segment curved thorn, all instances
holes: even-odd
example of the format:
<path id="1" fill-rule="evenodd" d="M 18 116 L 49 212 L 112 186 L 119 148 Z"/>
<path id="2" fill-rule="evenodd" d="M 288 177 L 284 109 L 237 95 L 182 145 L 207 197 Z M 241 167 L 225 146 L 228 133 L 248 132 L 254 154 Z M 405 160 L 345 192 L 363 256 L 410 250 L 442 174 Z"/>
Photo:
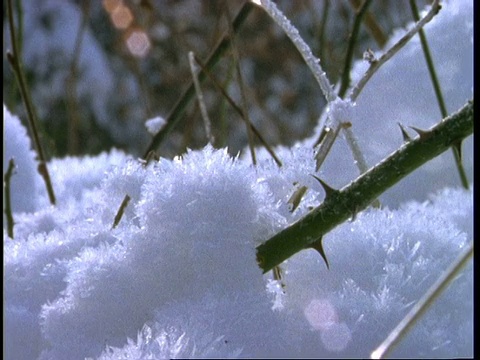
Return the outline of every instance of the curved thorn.
<path id="1" fill-rule="evenodd" d="M 329 264 L 325 253 L 323 248 L 322 239 L 323 239 L 321 236 L 321 238 L 311 245 L 309 247 L 315 250 L 320 254 L 324 261 L 326 265 L 327 269 L 329 269 Z"/>
<path id="2" fill-rule="evenodd" d="M 404 142 L 408 142 L 412 140 L 408 133 L 406 131 L 402 124 L 398 122 L 399 123 L 397 123 L 401 130 L 403 139 Z"/>
<path id="3" fill-rule="evenodd" d="M 408 126 L 412 129 L 419 134 L 419 135 L 421 139 L 425 139 L 431 135 L 428 131 L 423 130 L 412 126 Z"/>
<path id="4" fill-rule="evenodd" d="M 339 192 L 339 191 L 331 187 L 318 177 L 315 175 L 311 174 L 312 178 L 313 177 L 320 183 L 326 194 L 326 198 L 331 196 Z"/>

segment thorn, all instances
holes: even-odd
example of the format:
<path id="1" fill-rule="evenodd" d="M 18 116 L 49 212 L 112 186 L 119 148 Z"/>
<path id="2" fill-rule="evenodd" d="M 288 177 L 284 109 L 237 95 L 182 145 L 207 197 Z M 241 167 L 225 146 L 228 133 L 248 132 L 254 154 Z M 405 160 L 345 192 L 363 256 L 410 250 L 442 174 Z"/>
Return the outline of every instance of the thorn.
<path id="1" fill-rule="evenodd" d="M 402 133 L 403 139 L 404 142 L 408 142 L 412 140 L 410 136 L 408 134 L 405 129 L 402 125 L 402 124 L 398 122 L 399 123 L 397 123 L 400 128 Z"/>
<path id="2" fill-rule="evenodd" d="M 324 190 L 326 194 L 326 198 L 331 196 L 337 194 L 339 191 L 333 188 L 328 185 L 322 180 L 316 176 L 312 174 L 310 175 L 313 177 L 320 183 Z"/>
<path id="3" fill-rule="evenodd" d="M 317 251 L 321 256 L 325 262 L 327 269 L 329 269 L 329 264 L 325 253 L 323 247 L 322 240 L 322 236 L 321 238 L 311 245 L 309 247 Z"/>
<path id="4" fill-rule="evenodd" d="M 421 139 L 425 139 L 432 135 L 431 134 L 429 131 L 427 131 L 423 130 L 415 127 L 409 126 L 412 129 L 418 133 Z"/>

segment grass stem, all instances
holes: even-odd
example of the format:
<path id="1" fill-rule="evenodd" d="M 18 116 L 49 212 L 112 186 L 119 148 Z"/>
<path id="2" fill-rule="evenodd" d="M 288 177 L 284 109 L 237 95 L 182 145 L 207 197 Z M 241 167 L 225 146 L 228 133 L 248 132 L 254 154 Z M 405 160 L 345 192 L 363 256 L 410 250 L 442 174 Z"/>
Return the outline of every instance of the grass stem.
<path id="1" fill-rule="evenodd" d="M 371 359 L 378 359 L 385 358 L 405 335 L 445 289 L 453 282 L 467 262 L 473 255 L 473 241 L 471 241 L 445 272 L 437 280 L 394 329 L 380 346 L 371 353 Z"/>
<path id="2" fill-rule="evenodd" d="M 14 221 L 12 213 L 11 202 L 11 193 L 10 189 L 11 181 L 11 176 L 12 178 L 14 168 L 15 168 L 14 160 L 13 158 L 9 160 L 9 164 L 6 172 L 4 176 L 4 191 L 5 207 L 4 211 L 6 216 L 7 224 L 7 232 L 8 236 L 12 239 L 14 238 Z"/>
<path id="3" fill-rule="evenodd" d="M 427 65 L 432 83 L 440 110 L 441 114 L 444 119 L 448 114 L 444 99 L 442 92 L 436 72 L 435 67 L 424 31 L 420 28 L 419 33 L 420 41 Z M 457 154 L 456 150 L 453 147 L 452 150 L 456 164 L 457 170 L 458 170 L 462 186 L 466 189 L 468 189 L 469 185 L 465 170 L 462 163 L 460 154 Z M 412 12 L 413 17 L 415 21 L 419 21 L 419 15 L 417 6 L 415 0 L 410 0 L 410 5 Z M 461 143 L 457 146 L 461 149 Z"/>
<path id="4" fill-rule="evenodd" d="M 145 152 L 143 157 L 146 157 L 149 152 L 156 149 L 161 145 L 168 135 L 177 124 L 181 118 L 190 102 L 195 96 L 195 91 L 193 81 L 191 81 L 187 88 L 174 107 L 166 119 L 167 123 L 161 131 L 155 135 Z M 206 68 L 212 69 L 231 46 L 231 38 L 227 32 L 220 41 L 206 61 Z M 238 31 L 247 18 L 249 14 L 254 7 L 255 6 L 248 1 L 246 1 L 234 19 L 232 26 L 234 32 L 238 32 Z M 199 82 L 202 83 L 206 76 L 203 71 L 198 74 Z"/>
<path id="5" fill-rule="evenodd" d="M 28 122 L 30 130 L 39 159 L 38 171 L 44 180 L 51 205 L 55 205 L 56 200 L 53 188 L 48 171 L 46 160 L 40 139 L 39 133 L 37 127 L 37 118 L 23 72 L 21 62 L 20 55 L 16 40 L 16 32 L 13 20 L 12 4 L 12 0 L 7 0 L 7 10 L 12 49 L 12 52 L 7 52 L 7 58 L 14 72 L 20 91 L 27 113 Z"/>
<path id="6" fill-rule="evenodd" d="M 364 0 L 361 6 L 357 11 L 354 22 L 349 41 L 341 80 L 341 87 L 337 95 L 343 99 L 350 85 L 351 78 L 350 77 L 350 72 L 353 60 L 354 49 L 357 42 L 358 37 L 360 30 L 360 26 L 367 12 L 368 8 L 371 4 L 372 0 Z"/>

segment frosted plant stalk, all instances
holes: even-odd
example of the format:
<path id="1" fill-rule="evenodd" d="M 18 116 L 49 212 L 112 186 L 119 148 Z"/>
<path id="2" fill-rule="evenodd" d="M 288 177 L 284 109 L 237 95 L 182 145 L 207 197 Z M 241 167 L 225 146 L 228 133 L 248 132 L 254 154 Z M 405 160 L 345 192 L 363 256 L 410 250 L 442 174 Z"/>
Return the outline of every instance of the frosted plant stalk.
<path id="1" fill-rule="evenodd" d="M 441 7 L 439 3 L 439 0 L 435 0 L 432 5 L 430 11 L 421 20 L 416 23 L 414 27 L 407 32 L 401 39 L 378 59 L 372 62 L 369 68 L 364 75 L 358 82 L 356 86 L 351 89 L 348 98 L 353 102 L 354 102 L 366 84 L 376 71 L 387 61 L 391 58 L 415 35 L 437 14 Z"/>
<path id="2" fill-rule="evenodd" d="M 332 127 L 332 131 L 329 136 L 338 133 L 337 129 L 341 126 L 342 121 L 348 121 L 349 119 L 343 116 L 348 109 L 354 106 L 349 100 L 345 101 L 339 98 L 334 90 L 320 64 L 320 60 L 314 56 L 310 48 L 301 37 L 298 31 L 278 8 L 271 0 L 250 0 L 254 3 L 261 6 L 269 15 L 284 31 L 294 44 L 311 70 L 321 89 L 328 103 L 330 114 L 327 118 L 326 123 L 321 124 L 321 128 L 328 126 Z M 355 162 L 361 173 L 365 172 L 368 168 L 364 157 L 360 150 L 354 135 L 351 129 L 344 129 L 348 132 L 346 138 L 353 155 Z M 321 153 L 327 155 L 329 148 L 326 151 Z M 319 160 L 317 155 L 320 164 L 324 159 Z"/>
<path id="3" fill-rule="evenodd" d="M 418 319 L 428 308 L 434 301 L 458 276 L 460 272 L 473 255 L 473 240 L 469 244 L 455 260 L 452 264 L 430 288 L 425 294 L 397 326 L 389 335 L 385 341 L 376 349 L 371 354 L 371 359 L 379 359 L 384 358 L 403 337 L 406 333 L 415 323 Z"/>
<path id="4" fill-rule="evenodd" d="M 297 48 L 312 72 L 320 87 L 326 99 L 329 103 L 337 98 L 337 94 L 336 94 L 320 64 L 320 60 L 314 56 L 310 48 L 301 37 L 298 31 L 271 0 L 252 0 L 252 2 L 262 7 L 277 24 L 281 27 Z"/>
<path id="5" fill-rule="evenodd" d="M 214 141 L 214 138 L 211 132 L 211 125 L 203 98 L 203 93 L 201 89 L 199 80 L 198 79 L 198 71 L 197 67 L 195 63 L 195 57 L 194 53 L 190 51 L 188 55 L 189 59 L 190 69 L 191 69 L 192 77 L 196 92 L 202 117 L 204 124 L 206 135 L 209 142 L 213 145 Z"/>

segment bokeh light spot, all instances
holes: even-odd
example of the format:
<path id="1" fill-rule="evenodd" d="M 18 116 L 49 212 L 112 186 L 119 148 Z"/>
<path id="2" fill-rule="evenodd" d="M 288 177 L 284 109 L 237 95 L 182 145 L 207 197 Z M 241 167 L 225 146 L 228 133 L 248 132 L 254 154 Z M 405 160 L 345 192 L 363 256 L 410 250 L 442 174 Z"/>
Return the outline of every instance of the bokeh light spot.
<path id="1" fill-rule="evenodd" d="M 304 314 L 307 320 L 313 328 L 322 330 L 327 328 L 334 324 L 338 321 L 338 316 L 336 311 L 334 307 L 331 302 L 325 299 L 313 299 L 309 304 L 304 310 Z"/>
<path id="2" fill-rule="evenodd" d="M 115 27 L 120 29 L 124 29 L 128 28 L 131 24 L 133 20 L 133 16 L 129 8 L 125 6 L 121 5 L 115 8 L 111 13 L 111 19 Z"/>
<path id="3" fill-rule="evenodd" d="M 115 9 L 121 5 L 122 5 L 122 0 L 104 0 L 103 2 L 103 6 L 105 10 L 109 13 L 113 12 Z"/>
<path id="4" fill-rule="evenodd" d="M 127 38 L 126 43 L 129 50 L 134 56 L 141 57 L 145 57 L 150 50 L 151 44 L 149 38 L 145 32 L 141 30 L 135 30 L 130 33 Z"/>
<path id="5" fill-rule="evenodd" d="M 328 351 L 337 352 L 343 351 L 351 340 L 352 339 L 351 332 L 347 325 L 343 322 L 333 324 L 326 329 L 321 332 L 321 340 L 324 346 Z"/>

